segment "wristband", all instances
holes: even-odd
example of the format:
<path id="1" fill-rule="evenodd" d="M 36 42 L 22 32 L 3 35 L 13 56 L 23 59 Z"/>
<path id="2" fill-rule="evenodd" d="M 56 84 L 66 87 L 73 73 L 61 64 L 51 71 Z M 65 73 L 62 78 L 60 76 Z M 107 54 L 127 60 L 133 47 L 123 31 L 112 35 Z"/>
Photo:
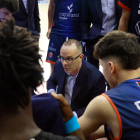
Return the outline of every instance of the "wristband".
<path id="1" fill-rule="evenodd" d="M 75 116 L 73 116 L 74 117 L 69 120 L 69 122 L 68 120 L 65 124 L 66 133 L 68 134 L 73 132 L 80 128 L 80 126 Z"/>

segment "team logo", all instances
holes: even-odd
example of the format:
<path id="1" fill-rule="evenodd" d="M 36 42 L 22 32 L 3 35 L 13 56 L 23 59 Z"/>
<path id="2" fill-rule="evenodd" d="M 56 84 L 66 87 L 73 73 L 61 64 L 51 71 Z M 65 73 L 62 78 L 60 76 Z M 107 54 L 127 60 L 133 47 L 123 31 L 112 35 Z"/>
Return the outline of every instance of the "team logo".
<path id="1" fill-rule="evenodd" d="M 53 57 L 53 53 L 51 51 L 49 54 L 50 59 L 51 58 Z"/>
<path id="2" fill-rule="evenodd" d="M 64 20 L 68 20 L 70 18 L 79 18 L 79 13 L 74 13 L 73 6 L 74 8 L 74 4 L 73 3 L 69 6 L 67 6 L 67 8 L 69 12 L 67 12 L 61 13 L 60 11 L 59 15 L 59 19 Z"/>
<path id="3" fill-rule="evenodd" d="M 67 6 L 67 7 L 69 11 L 70 14 L 73 10 L 72 7 L 73 7 L 73 3 L 69 6 Z"/>
<path id="4" fill-rule="evenodd" d="M 56 49 L 52 47 L 54 47 L 54 43 L 52 43 L 50 44 L 48 49 L 51 51 L 55 52 L 56 50 Z"/>
<path id="5" fill-rule="evenodd" d="M 134 101 L 134 105 L 136 105 L 137 109 L 140 110 L 140 101 L 136 101 L 135 103 Z"/>
<path id="6" fill-rule="evenodd" d="M 138 22 L 137 22 L 135 26 L 136 31 L 140 36 L 140 21 Z"/>

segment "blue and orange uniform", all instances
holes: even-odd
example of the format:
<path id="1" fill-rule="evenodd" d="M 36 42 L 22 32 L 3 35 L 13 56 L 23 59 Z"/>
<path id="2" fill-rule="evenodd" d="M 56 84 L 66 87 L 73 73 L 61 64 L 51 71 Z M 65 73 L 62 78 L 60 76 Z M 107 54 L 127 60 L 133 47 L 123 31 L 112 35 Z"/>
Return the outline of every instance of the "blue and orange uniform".
<path id="1" fill-rule="evenodd" d="M 137 79 L 131 79 L 124 82 L 112 89 L 102 94 L 105 98 L 106 97 L 115 111 L 117 115 L 119 124 L 119 137 L 117 138 L 114 137 L 109 126 L 105 125 L 106 136 L 107 136 L 109 140 L 140 140 L 140 78 L 135 78 Z"/>
<path id="2" fill-rule="evenodd" d="M 81 34 L 80 19 L 81 11 L 80 13 L 81 7 L 80 0 L 55 0 L 55 10 L 53 20 L 54 18 L 54 25 L 53 25 L 50 37 L 50 41 L 49 43 L 47 57 L 46 62 L 52 63 L 53 65 L 57 61 L 57 57 L 60 53 L 60 49 L 65 41 L 69 39 L 75 39 L 80 41 L 81 39 Z"/>
<path id="3" fill-rule="evenodd" d="M 118 4 L 124 9 L 131 12 L 130 19 L 129 23 L 128 32 L 135 34 L 137 37 L 140 44 L 140 0 L 119 0 Z"/>

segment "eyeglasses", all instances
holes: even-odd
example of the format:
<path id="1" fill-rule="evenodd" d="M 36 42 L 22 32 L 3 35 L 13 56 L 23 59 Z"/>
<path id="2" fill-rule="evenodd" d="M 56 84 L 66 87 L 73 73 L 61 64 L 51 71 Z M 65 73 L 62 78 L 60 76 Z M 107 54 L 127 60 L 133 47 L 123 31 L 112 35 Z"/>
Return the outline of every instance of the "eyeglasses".
<path id="1" fill-rule="evenodd" d="M 76 57 L 74 58 L 66 58 L 66 59 L 59 55 L 58 58 L 59 61 L 63 62 L 65 60 L 68 64 L 69 62 L 69 64 L 73 62 L 73 60 L 77 59 L 81 54 Z"/>

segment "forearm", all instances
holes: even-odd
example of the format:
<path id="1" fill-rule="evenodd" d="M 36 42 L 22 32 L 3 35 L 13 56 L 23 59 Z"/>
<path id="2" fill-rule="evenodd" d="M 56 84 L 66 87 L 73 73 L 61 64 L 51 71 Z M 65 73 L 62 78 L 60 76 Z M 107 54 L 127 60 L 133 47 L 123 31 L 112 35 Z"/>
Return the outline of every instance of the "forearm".
<path id="1" fill-rule="evenodd" d="M 122 31 L 126 31 L 127 33 L 128 29 L 128 28 L 130 17 L 131 12 L 124 9 L 123 9 L 121 18 L 120 19 L 118 30 Z"/>
<path id="2" fill-rule="evenodd" d="M 49 3 L 48 14 L 48 30 L 52 28 L 53 19 L 55 7 L 55 4 L 52 2 Z"/>
<path id="3" fill-rule="evenodd" d="M 83 140 L 85 140 L 84 136 L 81 130 L 81 128 L 75 131 L 68 135 L 72 136 L 76 136 L 82 139 Z"/>
<path id="4" fill-rule="evenodd" d="M 127 20 L 121 18 L 119 24 L 118 30 L 127 32 L 128 31 L 128 27 L 129 21 L 125 21 Z"/>
<path id="5" fill-rule="evenodd" d="M 66 132 L 67 135 L 76 136 L 84 140 L 85 139 L 80 127 L 80 126 L 75 116 L 74 117 L 72 113 L 68 113 L 70 114 L 66 116 L 68 117 L 65 117 L 66 120 L 63 122 L 65 122 L 65 126 Z"/>
<path id="6" fill-rule="evenodd" d="M 85 138 L 88 140 L 93 140 L 99 138 L 105 137 L 104 125 L 101 125 L 98 130 L 91 134 L 87 137 Z"/>

